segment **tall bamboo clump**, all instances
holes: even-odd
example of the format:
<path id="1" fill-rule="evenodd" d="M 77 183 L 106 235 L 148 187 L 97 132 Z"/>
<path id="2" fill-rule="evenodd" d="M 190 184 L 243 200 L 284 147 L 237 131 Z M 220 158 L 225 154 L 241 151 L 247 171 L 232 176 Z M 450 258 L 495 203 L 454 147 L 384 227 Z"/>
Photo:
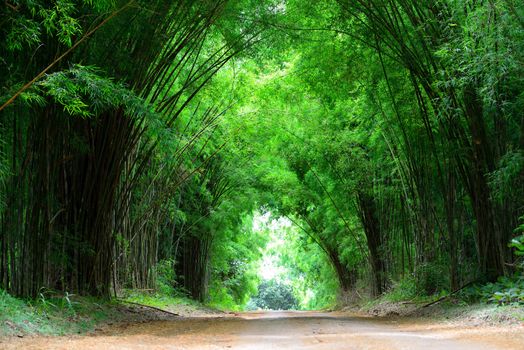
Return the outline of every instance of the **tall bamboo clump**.
<path id="1" fill-rule="evenodd" d="M 477 266 L 481 275 L 491 280 L 507 272 L 511 262 L 507 245 L 522 209 L 522 174 L 516 173 L 509 178 L 500 179 L 501 172 L 516 163 L 515 155 L 521 152 L 523 134 L 508 135 L 509 126 L 522 125 L 522 114 L 516 110 L 518 98 L 517 86 L 522 87 L 522 68 L 511 63 L 520 59 L 518 46 L 519 21 L 514 19 L 520 15 L 511 2 L 483 2 L 465 1 L 460 5 L 446 1 L 424 2 L 419 1 L 339 0 L 343 13 L 354 19 L 353 33 L 369 43 L 379 57 L 392 102 L 396 106 L 394 86 L 389 79 L 396 64 L 400 63 L 408 72 L 419 108 L 419 119 L 424 127 L 424 137 L 414 139 L 402 136 L 397 141 L 406 158 L 402 163 L 401 173 L 407 174 L 404 203 L 409 203 L 409 214 L 412 218 L 416 260 L 415 270 L 433 262 L 438 255 L 436 251 L 443 248 L 449 259 L 451 288 L 456 289 L 461 278 L 458 258 L 461 249 L 472 250 L 461 246 L 460 239 L 465 225 L 473 224 Z M 398 119 L 396 123 L 404 135 L 408 135 L 404 121 L 408 118 L 396 109 Z M 514 196 L 508 188 L 514 188 L 520 195 Z M 396 136 L 391 134 L 387 136 L 394 140 Z"/>
<path id="2" fill-rule="evenodd" d="M 5 179 L 5 207 L 1 214 L 0 230 L 0 287 L 16 295 L 35 296 L 42 287 L 108 296 L 111 284 L 117 283 L 114 268 L 123 252 L 114 241 L 120 236 L 129 244 L 147 245 L 150 249 L 144 258 L 136 257 L 140 262 L 130 269 L 149 269 L 155 261 L 157 245 L 155 228 L 144 224 L 153 217 L 160 217 L 161 211 L 148 208 L 132 216 L 132 208 L 147 198 L 136 197 L 136 189 L 150 164 L 163 130 L 168 130 L 215 73 L 251 39 L 212 49 L 205 46 L 213 25 L 223 11 L 226 1 L 132 1 L 117 1 L 116 9 L 108 13 L 100 10 L 99 17 L 92 16 L 94 10 L 88 6 L 78 9 L 78 24 L 92 35 L 67 56 L 55 62 L 49 73 L 65 71 L 57 85 L 48 84 L 26 93 L 24 98 L 1 111 L 2 149 L 10 173 Z M 42 37 L 44 46 L 31 55 L 13 49 L 5 59 L 19 64 L 12 80 L 29 81 L 69 46 L 53 35 Z M 29 6 L 24 5 L 17 9 L 5 11 L 4 16 L 33 18 Z M 68 71 L 76 61 L 88 66 L 97 66 L 98 70 L 77 68 Z M 125 87 L 104 79 L 103 75 L 111 76 Z M 2 73 L 9 74 L 12 66 L 2 65 Z M 141 276 L 138 284 L 144 284 L 149 277 Z M 42 93 L 45 99 L 35 98 Z"/>

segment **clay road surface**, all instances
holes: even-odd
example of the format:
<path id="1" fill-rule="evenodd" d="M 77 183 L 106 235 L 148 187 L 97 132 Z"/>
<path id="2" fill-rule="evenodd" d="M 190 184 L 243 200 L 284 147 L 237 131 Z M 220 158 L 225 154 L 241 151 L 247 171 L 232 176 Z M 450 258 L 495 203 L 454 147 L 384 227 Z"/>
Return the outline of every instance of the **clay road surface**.
<path id="1" fill-rule="evenodd" d="M 477 327 L 469 328 L 453 325 L 430 323 L 421 324 L 413 320 L 396 322 L 363 317 L 352 317 L 344 314 L 311 312 L 258 312 L 254 313 L 244 313 L 222 317 L 183 318 L 174 320 L 112 326 L 88 336 L 15 338 L 1 341 L 0 348 L 5 349 L 141 349 L 238 349 L 246 350 L 255 349 L 327 349 L 331 350 L 370 349 L 400 349 L 404 350 L 415 349 L 431 350 L 436 349 L 454 350 L 463 349 L 515 349 L 524 350 L 524 329 L 520 326 Z"/>

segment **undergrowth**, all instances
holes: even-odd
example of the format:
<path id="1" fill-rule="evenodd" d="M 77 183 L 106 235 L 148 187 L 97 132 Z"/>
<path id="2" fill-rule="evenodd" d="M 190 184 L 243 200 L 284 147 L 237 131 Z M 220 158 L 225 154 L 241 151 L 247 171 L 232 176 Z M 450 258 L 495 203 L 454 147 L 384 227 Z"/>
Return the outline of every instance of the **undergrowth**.
<path id="1" fill-rule="evenodd" d="M 120 299 L 124 301 L 150 306 L 168 310 L 173 306 L 189 306 L 195 308 L 199 308 L 202 304 L 188 297 L 188 293 L 181 288 L 177 283 L 173 268 L 174 260 L 161 260 L 156 267 L 156 287 L 153 289 L 144 290 L 126 289 L 121 291 Z"/>
<path id="2" fill-rule="evenodd" d="M 520 235 L 512 239 L 508 246 L 513 248 L 516 259 L 512 265 L 516 270 L 515 274 L 510 277 L 501 277 L 494 283 L 489 283 L 482 285 L 474 285 L 464 290 L 461 295 L 465 300 L 479 299 L 485 302 L 501 305 L 524 305 L 524 235 Z M 516 234 L 524 232 L 524 222 L 515 230 Z M 524 221 L 524 217 L 520 220 Z"/>
<path id="3" fill-rule="evenodd" d="M 512 305 L 524 305 L 524 235 L 519 235 L 511 240 L 509 247 L 513 248 L 516 259 L 510 266 L 514 266 L 515 272 L 513 275 L 508 277 L 504 276 L 499 278 L 496 282 L 484 283 L 477 283 L 467 287 L 457 293 L 454 297 L 459 303 L 468 304 L 482 302 L 480 303 L 496 304 L 501 306 Z M 407 277 L 397 282 L 393 283 L 389 291 L 376 300 L 372 301 L 372 305 L 383 302 L 399 302 L 408 301 L 419 302 L 436 300 L 450 294 L 441 286 L 435 289 L 440 291 L 428 296 L 426 292 L 429 288 L 421 288 L 424 284 L 412 277 Z M 524 232 L 524 223 L 514 231 L 519 234 Z M 440 274 L 433 272 L 427 275 L 434 279 Z M 435 285 L 434 280 L 432 285 Z"/>
<path id="4" fill-rule="evenodd" d="M 181 305 L 192 306 L 196 307 L 201 305 L 198 301 L 193 300 L 186 296 L 182 293 L 171 292 L 166 294 L 159 291 L 146 291 L 128 290 L 123 292 L 122 300 L 149 306 L 153 306 L 158 308 L 167 309 L 171 306 L 176 305 Z"/>
<path id="5" fill-rule="evenodd" d="M 59 295 L 46 291 L 42 291 L 37 299 L 31 300 L 23 300 L 11 296 L 6 292 L 0 289 L 0 336 L 22 335 L 29 334 L 52 335 L 60 335 L 76 333 L 84 333 L 93 329 L 95 325 L 114 316 L 114 303 L 93 298 L 79 297 L 69 294 Z"/>

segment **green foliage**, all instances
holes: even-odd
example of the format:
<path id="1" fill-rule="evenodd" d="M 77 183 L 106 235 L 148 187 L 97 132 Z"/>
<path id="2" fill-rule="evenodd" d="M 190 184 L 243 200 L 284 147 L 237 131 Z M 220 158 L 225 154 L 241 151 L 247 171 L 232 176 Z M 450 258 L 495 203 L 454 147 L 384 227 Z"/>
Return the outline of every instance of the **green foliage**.
<path id="1" fill-rule="evenodd" d="M 263 251 L 262 259 L 258 268 L 258 272 L 264 280 L 274 280 L 290 285 L 301 309 L 310 309 L 315 310 L 333 308 L 336 304 L 339 286 L 337 277 L 328 257 L 316 241 L 302 232 L 298 226 L 305 223 L 294 223 L 289 218 L 277 217 L 268 213 L 256 216 L 257 229 L 268 238 L 268 242 Z M 253 306 L 252 300 L 247 306 Z"/>
<path id="2" fill-rule="evenodd" d="M 387 301 L 398 302 L 403 301 L 412 300 L 420 296 L 420 291 L 417 287 L 417 283 L 414 276 L 407 276 L 397 282 L 393 283 L 389 291 L 388 290 L 384 296 Z"/>
<path id="3" fill-rule="evenodd" d="M 513 238 L 509 244 L 509 248 L 514 248 L 514 253 L 516 257 L 516 263 L 521 272 L 524 273 L 524 220 L 524 216 L 520 218 L 521 224 L 515 229 L 515 233 L 522 235 Z"/>
<path id="4" fill-rule="evenodd" d="M 61 335 L 86 332 L 94 329 L 96 325 L 108 319 L 117 320 L 123 317 L 111 302 L 78 296 L 70 294 L 59 295 L 49 291 L 42 290 L 38 298 L 34 300 L 24 300 L 12 297 L 4 291 L 0 289 L 0 336 L 32 334 L 51 335 Z"/>
<path id="5" fill-rule="evenodd" d="M 495 303 L 499 305 L 506 305 L 515 304 L 524 305 L 524 262 L 521 260 L 524 255 L 524 235 L 513 238 L 509 244 L 509 247 L 513 248 L 516 258 L 515 263 L 516 271 L 513 276 L 505 277 L 501 277 L 494 283 L 488 283 L 484 285 L 475 285 L 466 289 L 462 294 L 463 298 L 470 300 L 480 299 L 486 302 Z M 521 224 L 515 231 L 516 233 L 524 232 L 524 225 Z"/>
<path id="6" fill-rule="evenodd" d="M 449 281 L 447 277 L 447 271 L 448 267 L 445 262 L 434 262 L 422 264 L 417 267 L 417 271 L 415 273 L 415 284 L 419 295 L 431 295 L 438 293 L 442 291 L 446 291 L 449 285 Z"/>
<path id="7" fill-rule="evenodd" d="M 74 288 L 109 291 L 110 283 L 157 291 L 136 297 L 152 303 L 162 295 L 166 304 L 185 294 L 223 308 L 241 309 L 259 286 L 258 266 L 264 255 L 273 257 L 284 270 L 286 285 L 266 282 L 259 289 L 267 299 L 271 288 L 283 299 L 295 292 L 295 307 L 321 308 L 334 306 L 339 289 L 347 295 L 360 287 L 377 295 L 391 288 L 387 297 L 397 300 L 443 294 L 483 274 L 494 280 L 505 272 L 510 249 L 514 248 L 516 269 L 523 269 L 524 236 L 512 237 L 511 229 L 524 206 L 522 112 L 524 104 L 522 5 L 515 1 L 396 1 L 390 0 L 307 2 L 295 0 L 135 1 L 123 11 L 111 12 L 128 1 L 60 0 L 12 0 L 0 9 L 0 103 L 4 102 L 94 27 L 97 31 L 56 64 L 0 116 L 0 261 L 15 268 L 2 269 L 1 281 L 30 280 L 32 286 L 1 286 L 34 295 L 48 281 L 58 281 L 64 291 Z M 482 298 L 502 304 L 522 301 L 520 276 L 481 287 Z M 38 305 L 48 315 L 59 309 L 77 318 L 78 307 L 68 293 L 59 301 L 40 292 Z M 253 230 L 257 210 L 294 221 L 277 236 L 269 227 Z M 84 260 L 102 265 L 75 280 Z M 59 255 L 60 267 L 49 268 L 54 257 Z M 104 279 L 89 285 L 102 269 Z M 32 266 L 44 266 L 51 271 L 33 271 Z"/>
<path id="8" fill-rule="evenodd" d="M 258 287 L 258 294 L 252 298 L 248 306 L 253 309 L 276 310 L 289 310 L 298 308 L 298 301 L 295 296 L 291 286 L 279 281 L 273 279 L 263 281 Z"/>
<path id="9" fill-rule="evenodd" d="M 487 294 L 492 296 L 487 300 L 494 303 L 496 303 L 499 305 L 506 305 L 515 303 L 519 304 L 524 305 L 524 279 L 521 275 L 520 277 L 514 280 L 504 278 L 499 280 L 495 285 L 488 285 L 484 287 L 482 291 L 484 296 Z"/>
<path id="10" fill-rule="evenodd" d="M 508 245 L 513 248 L 514 248 L 514 253 L 518 258 L 520 260 L 519 265 L 520 263 L 520 269 L 523 270 L 522 256 L 524 256 L 524 235 L 522 235 L 512 239 L 510 244 Z M 522 226 L 521 224 L 520 229 L 524 228 L 523 224 Z"/>
<path id="11" fill-rule="evenodd" d="M 516 191 L 512 186 L 524 170 L 524 152 L 520 151 L 510 151 L 501 158 L 500 163 L 497 170 L 489 174 L 490 185 L 492 189 L 492 194 L 499 202 L 505 198 L 510 198 L 515 195 L 520 195 L 519 191 Z"/>
<path id="12" fill-rule="evenodd" d="M 230 214 L 237 215 L 238 205 L 243 206 L 242 202 L 235 202 L 225 201 L 220 207 L 218 213 L 221 217 L 223 227 L 213 249 L 212 266 L 212 277 L 209 304 L 220 309 L 239 310 L 247 303 L 251 295 L 255 294 L 259 279 L 256 269 L 258 261 L 261 257 L 261 251 L 269 239 L 264 234 L 252 229 L 252 214 L 244 214 L 240 222 L 223 222 L 227 217 L 222 210 Z"/>
<path id="13" fill-rule="evenodd" d="M 512 277 L 500 277 L 496 283 L 488 283 L 484 285 L 475 285 L 467 288 L 461 292 L 461 297 L 467 301 L 473 301 L 480 300 L 484 302 L 494 303 L 499 305 L 520 304 L 524 304 L 524 277 L 519 275 Z"/>
<path id="14" fill-rule="evenodd" d="M 35 45 L 40 42 L 41 29 L 37 23 L 29 19 L 24 18 L 20 18 L 12 21 L 11 27 L 6 39 L 7 49 L 13 51 L 18 50 L 22 50 L 26 46 L 30 47 Z"/>
<path id="15" fill-rule="evenodd" d="M 174 295 L 181 294 L 176 292 L 177 285 L 175 271 L 174 266 L 175 262 L 174 259 L 168 259 L 166 260 L 162 260 L 158 262 L 155 268 L 156 282 L 156 288 L 161 295 Z"/>
<path id="16" fill-rule="evenodd" d="M 81 1 L 63 0 L 44 1 L 36 0 L 18 0 L 11 3 L 6 3 L 3 15 L 3 24 L 2 33 L 6 38 L 5 44 L 8 50 L 13 51 L 20 51 L 24 49 L 33 49 L 43 42 L 46 35 L 57 38 L 58 42 L 67 47 L 71 46 L 74 39 L 82 34 L 82 28 L 80 16 L 82 7 L 85 5 L 88 10 L 97 12 L 102 11 L 106 11 L 114 5 L 114 0 L 100 0 L 96 1 L 88 0 Z"/>
<path id="17" fill-rule="evenodd" d="M 284 278 L 290 280 L 293 287 L 301 308 L 310 310 L 327 309 L 335 307 L 337 300 L 337 295 L 340 288 L 337 275 L 326 254 L 318 244 L 309 237 L 298 233 L 297 227 L 292 227 L 284 237 L 285 242 L 283 246 L 279 248 L 280 259 L 279 263 L 287 269 L 288 273 Z"/>
<path id="18" fill-rule="evenodd" d="M 77 20 L 72 16 L 76 10 L 75 4 L 66 0 L 56 0 L 53 7 L 49 8 L 40 8 L 38 11 L 38 15 L 43 19 L 42 24 L 47 33 L 51 35 L 55 32 L 58 37 L 59 42 L 67 46 L 72 46 L 72 37 L 81 33 L 81 27 Z"/>
<path id="19" fill-rule="evenodd" d="M 112 109 L 123 108 L 128 116 L 136 118 L 147 118 L 150 123 L 157 119 L 156 115 L 148 105 L 131 91 L 120 84 L 102 76 L 102 72 L 98 68 L 77 65 L 67 70 L 53 73 L 37 83 L 34 90 L 23 94 L 23 98 L 28 101 L 42 101 L 34 96 L 34 92 L 42 92 L 44 96 L 48 96 L 61 106 L 71 115 L 86 117 L 97 115 Z"/>
<path id="20" fill-rule="evenodd" d="M 179 290 L 169 291 L 169 294 L 164 294 L 160 291 L 156 292 L 148 292 L 133 290 L 125 290 L 122 296 L 122 300 L 130 302 L 160 308 L 166 310 L 168 310 L 174 307 L 185 306 L 197 309 L 201 304 L 190 298 Z"/>

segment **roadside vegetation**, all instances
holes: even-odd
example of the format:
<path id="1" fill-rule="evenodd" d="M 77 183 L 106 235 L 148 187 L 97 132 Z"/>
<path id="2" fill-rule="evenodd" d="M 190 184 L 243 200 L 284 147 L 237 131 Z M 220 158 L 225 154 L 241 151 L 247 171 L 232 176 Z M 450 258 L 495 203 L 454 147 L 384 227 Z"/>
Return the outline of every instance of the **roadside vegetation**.
<path id="1" fill-rule="evenodd" d="M 24 300 L 15 298 L 0 289 L 0 336 L 24 336 L 29 334 L 56 335 L 83 333 L 93 330 L 97 324 L 109 321 L 123 320 L 126 316 L 117 310 L 115 302 L 104 301 L 94 298 L 80 298 L 74 295 L 66 296 L 52 296 L 52 294 L 44 293 L 36 300 Z"/>

